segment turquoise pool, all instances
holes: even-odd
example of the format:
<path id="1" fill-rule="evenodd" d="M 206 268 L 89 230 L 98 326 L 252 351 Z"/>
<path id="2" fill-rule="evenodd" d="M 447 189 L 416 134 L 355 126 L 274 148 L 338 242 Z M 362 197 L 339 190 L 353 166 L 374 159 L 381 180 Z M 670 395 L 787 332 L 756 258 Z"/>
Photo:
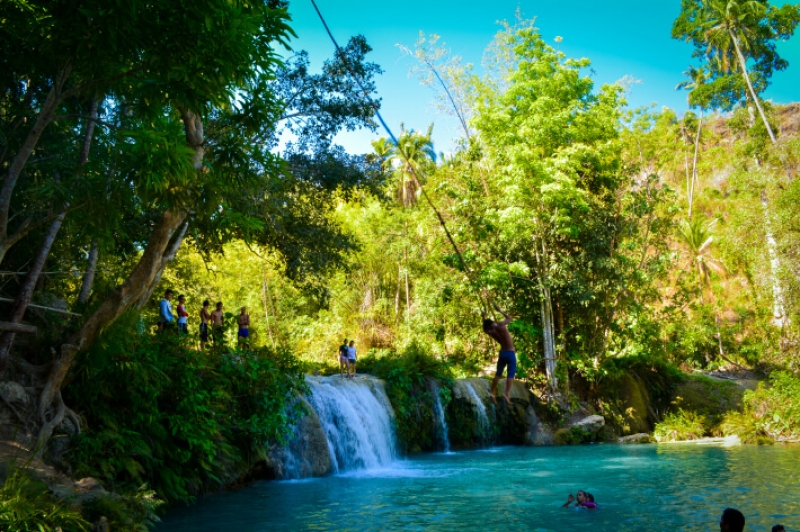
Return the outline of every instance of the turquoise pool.
<path id="1" fill-rule="evenodd" d="M 201 498 L 194 506 L 172 510 L 158 529 L 171 532 L 312 530 L 373 531 L 407 530 L 476 531 L 498 530 L 533 531 L 718 530 L 718 517 L 725 506 L 737 507 L 747 516 L 746 531 L 767 530 L 780 521 L 789 530 L 800 530 L 800 446 L 764 447 L 678 444 L 633 446 L 603 445 L 542 448 L 501 447 L 487 450 L 417 456 L 396 462 L 390 468 L 352 472 L 326 478 L 279 482 L 261 482 L 239 490 Z M 568 495 L 580 489 L 593 493 L 601 509 L 595 511 L 561 508 Z"/>

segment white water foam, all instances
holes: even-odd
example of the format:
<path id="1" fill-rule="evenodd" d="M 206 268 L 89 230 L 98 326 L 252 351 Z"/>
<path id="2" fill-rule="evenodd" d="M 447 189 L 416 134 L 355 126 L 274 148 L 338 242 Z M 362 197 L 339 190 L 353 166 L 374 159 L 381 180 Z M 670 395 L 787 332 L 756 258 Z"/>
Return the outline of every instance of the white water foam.
<path id="1" fill-rule="evenodd" d="M 440 386 L 435 380 L 431 380 L 431 391 L 434 401 L 434 411 L 436 423 L 436 431 L 437 447 L 442 449 L 447 454 L 450 450 L 449 433 L 444 410 L 441 400 L 440 393 Z"/>
<path id="2" fill-rule="evenodd" d="M 367 378 L 349 379 L 334 376 L 332 377 L 307 377 L 307 382 L 311 390 L 311 394 L 308 400 L 319 417 L 327 440 L 334 472 L 338 473 L 359 469 L 375 469 L 384 468 L 398 458 L 394 424 L 394 414 L 387 396 L 382 382 L 376 379 Z"/>
<path id="3" fill-rule="evenodd" d="M 490 430 L 491 425 L 484 404 L 473 387 L 471 382 L 465 379 L 464 385 L 472 400 L 472 404 L 477 416 L 478 426 L 480 439 L 482 443 L 488 443 Z"/>

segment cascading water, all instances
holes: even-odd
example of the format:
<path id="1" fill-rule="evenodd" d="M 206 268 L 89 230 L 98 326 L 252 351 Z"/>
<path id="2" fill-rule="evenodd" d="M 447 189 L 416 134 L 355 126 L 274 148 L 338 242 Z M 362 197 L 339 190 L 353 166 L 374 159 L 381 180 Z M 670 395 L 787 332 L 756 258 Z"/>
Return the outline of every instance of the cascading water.
<path id="1" fill-rule="evenodd" d="M 394 426 L 394 414 L 382 381 L 370 378 L 348 379 L 336 376 L 332 377 L 307 377 L 307 382 L 312 392 L 308 401 L 318 416 L 328 443 L 333 471 L 340 472 L 356 469 L 371 469 L 385 467 L 398 457 Z"/>
<path id="2" fill-rule="evenodd" d="M 435 380 L 431 380 L 430 383 L 431 390 L 430 391 L 433 396 L 434 402 L 434 411 L 436 423 L 436 430 L 437 448 L 441 448 L 446 453 L 450 451 L 450 446 L 448 428 L 445 416 L 445 412 L 441 401 L 440 390 L 440 386 Z"/>
<path id="3" fill-rule="evenodd" d="M 485 405 L 473 387 L 471 382 L 467 380 L 464 381 L 464 387 L 471 398 L 471 402 L 477 415 L 478 428 L 480 432 L 480 438 L 483 443 L 488 443 L 491 425 L 487 414 Z"/>

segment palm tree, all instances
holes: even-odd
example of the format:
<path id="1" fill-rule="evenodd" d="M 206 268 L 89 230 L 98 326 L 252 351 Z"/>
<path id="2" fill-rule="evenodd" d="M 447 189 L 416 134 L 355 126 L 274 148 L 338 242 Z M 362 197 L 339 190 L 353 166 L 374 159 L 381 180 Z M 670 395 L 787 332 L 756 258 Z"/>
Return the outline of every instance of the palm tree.
<path id="1" fill-rule="evenodd" d="M 387 172 L 391 170 L 395 151 L 393 143 L 386 136 L 372 142 L 372 145 L 374 153 L 374 159 L 380 164 L 382 172 Z"/>
<path id="2" fill-rule="evenodd" d="M 751 41 L 762 22 L 768 14 L 770 8 L 766 0 L 698 0 L 697 11 L 693 13 L 695 18 L 691 26 L 698 26 L 702 32 L 703 38 L 707 46 L 706 55 L 716 60 L 722 72 L 727 73 L 738 69 L 744 78 L 750 95 L 763 121 L 773 143 L 777 142 L 752 83 L 748 69 L 744 51 L 752 51 L 753 47 Z M 677 36 L 689 37 L 688 33 L 678 31 Z"/>
<path id="3" fill-rule="evenodd" d="M 718 220 L 716 219 L 706 223 L 696 218 L 688 221 L 684 220 L 679 226 L 679 235 L 688 248 L 692 262 L 696 264 L 701 301 L 705 304 L 704 289 L 710 286 L 710 275 L 712 271 L 720 274 L 726 271 L 723 263 L 710 253 L 710 247 L 713 241 L 711 230 Z"/>
<path id="4" fill-rule="evenodd" d="M 699 116 L 695 141 L 691 181 L 687 191 L 688 201 L 688 219 L 692 218 L 694 192 L 695 184 L 698 180 L 698 172 L 697 168 L 700 142 L 704 112 L 705 100 L 700 93 L 699 89 L 703 88 L 708 76 L 706 70 L 703 68 L 690 67 L 684 74 L 690 79 L 682 82 L 676 86 L 676 90 L 689 90 L 688 102 L 691 107 L 699 106 Z"/>
<path id="5" fill-rule="evenodd" d="M 394 159 L 398 162 L 397 173 L 398 181 L 396 194 L 399 202 L 406 208 L 416 204 L 418 190 L 422 185 L 422 177 L 436 161 L 436 154 L 432 140 L 432 131 L 433 125 L 430 125 L 425 134 L 410 130 L 402 130 L 397 145 L 393 150 Z"/>
<path id="6" fill-rule="evenodd" d="M 719 274 L 724 274 L 726 270 L 723 263 L 711 254 L 710 249 L 713 239 L 711 230 L 718 220 L 716 219 L 706 223 L 698 219 L 681 222 L 679 226 L 679 235 L 689 249 L 691 260 L 696 264 L 701 302 L 705 304 L 704 292 L 706 288 L 711 291 L 711 281 L 710 277 L 712 271 Z M 732 364 L 740 366 L 725 356 L 721 336 L 721 323 L 718 306 L 715 310 L 715 322 L 717 329 L 718 350 L 720 358 Z"/>

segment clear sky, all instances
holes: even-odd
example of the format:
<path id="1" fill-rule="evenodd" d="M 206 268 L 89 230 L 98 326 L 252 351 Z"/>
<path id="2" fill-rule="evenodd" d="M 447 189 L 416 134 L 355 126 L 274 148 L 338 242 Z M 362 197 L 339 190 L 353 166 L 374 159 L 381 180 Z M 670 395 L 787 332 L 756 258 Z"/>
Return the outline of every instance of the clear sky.
<path id="1" fill-rule="evenodd" d="M 544 38 L 553 45 L 556 35 L 564 38 L 558 47 L 570 57 L 586 57 L 592 60 L 596 84 L 612 83 L 628 75 L 640 81 L 631 88 L 628 100 L 632 107 L 654 104 L 675 108 L 679 113 L 686 109 L 686 92 L 674 90 L 683 79 L 683 73 L 691 63 L 691 45 L 670 38 L 671 24 L 680 12 L 680 0 L 405 0 L 401 2 L 374 0 L 317 0 L 317 4 L 339 44 L 343 46 L 351 35 L 363 34 L 374 51 L 367 57 L 385 70 L 376 83 L 382 102 L 382 114 L 390 127 L 398 134 L 402 121 L 407 129 L 423 130 L 434 122 L 434 139 L 438 153 L 451 151 L 453 138 L 459 135 L 456 121 L 434 110 L 432 89 L 420 85 L 415 76 L 408 74 L 415 61 L 398 50 L 397 43 L 412 48 L 421 31 L 428 35 L 436 33 L 451 53 L 462 57 L 464 63 L 480 64 L 483 52 L 499 28 L 497 21 L 514 19 L 516 8 L 520 9 L 524 18 L 534 18 Z M 290 0 L 291 24 L 298 37 L 293 42 L 294 49 L 307 49 L 314 67 L 333 55 L 333 47 L 309 0 Z M 791 63 L 787 70 L 775 73 L 765 97 L 779 103 L 787 103 L 800 100 L 800 34 L 778 45 L 779 53 Z M 386 134 L 359 132 L 340 136 L 339 142 L 352 153 L 370 152 L 370 140 Z"/>

